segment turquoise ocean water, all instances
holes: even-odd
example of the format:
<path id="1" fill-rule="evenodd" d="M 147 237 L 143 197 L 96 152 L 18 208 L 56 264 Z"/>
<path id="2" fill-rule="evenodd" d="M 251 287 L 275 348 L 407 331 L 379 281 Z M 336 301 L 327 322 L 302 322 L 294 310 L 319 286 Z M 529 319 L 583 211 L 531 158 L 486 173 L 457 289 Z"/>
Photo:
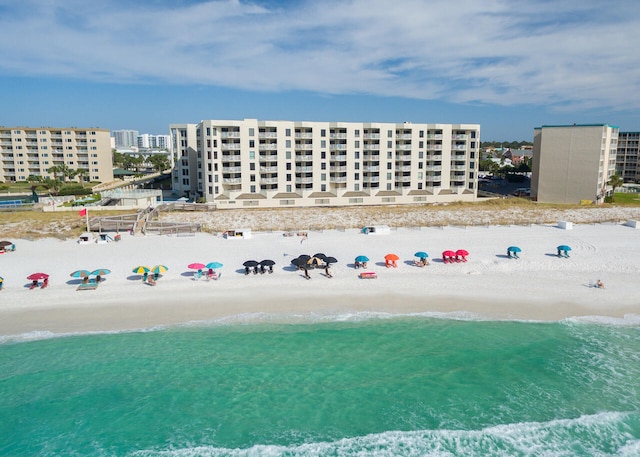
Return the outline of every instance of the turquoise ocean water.
<path id="1" fill-rule="evenodd" d="M 0 455 L 5 456 L 527 456 L 640 456 L 640 324 L 568 321 L 549 323 L 470 320 L 421 316 L 326 320 L 314 323 L 253 323 L 180 327 L 152 331 L 68 336 L 30 340 L 4 339 L 0 345 Z"/>

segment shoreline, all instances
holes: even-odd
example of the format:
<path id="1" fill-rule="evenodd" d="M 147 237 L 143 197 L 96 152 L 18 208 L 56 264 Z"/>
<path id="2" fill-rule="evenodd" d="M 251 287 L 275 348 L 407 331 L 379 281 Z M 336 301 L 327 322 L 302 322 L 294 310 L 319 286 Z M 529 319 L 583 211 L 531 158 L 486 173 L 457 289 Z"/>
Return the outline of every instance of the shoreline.
<path id="1" fill-rule="evenodd" d="M 388 235 L 362 235 L 358 230 L 309 232 L 309 238 L 283 237 L 281 233 L 254 233 L 253 239 L 231 240 L 205 234 L 188 237 L 153 236 L 137 237 L 125 235 L 120 242 L 87 245 L 53 239 L 33 241 L 16 240 L 17 251 L 0 255 L 0 276 L 4 277 L 4 287 L 0 294 L 0 338 L 47 331 L 55 334 L 137 330 L 199 322 L 254 322 L 264 318 L 270 322 L 313 322 L 317 320 L 337 320 L 370 315 L 407 316 L 411 315 L 462 316 L 484 320 L 554 321 L 591 317 L 635 322 L 640 314 L 640 283 L 636 280 L 640 267 L 640 231 L 621 224 L 577 224 L 572 231 L 550 226 L 501 226 L 458 228 L 397 229 Z M 299 255 L 322 252 L 339 259 L 329 280 L 318 270 L 310 270 L 312 280 L 306 280 L 289 262 Z M 73 270 L 107 268 L 113 271 L 95 291 L 75 291 L 79 280 L 68 276 Z M 169 268 L 155 287 L 145 286 L 131 268 L 143 264 L 166 264 Z M 194 281 L 188 263 L 221 261 L 220 280 Z M 244 275 L 243 261 L 270 258 L 276 262 L 274 274 Z M 443 264 L 438 253 L 451 248 L 468 248 L 470 255 L 467 263 Z M 371 257 L 368 269 L 378 272 L 378 279 L 360 279 L 352 259 L 361 254 Z M 48 289 L 28 290 L 26 277 L 37 270 L 52 275 Z M 413 252 L 426 249 L 430 254 L 430 265 L 423 268 L 413 266 Z M 570 259 L 559 259 L 555 254 L 555 246 L 568 243 L 574 247 Z M 399 268 L 386 268 L 383 259 L 388 251 L 400 255 Z M 515 243 L 523 248 L 520 260 L 508 259 L 504 249 Z M 590 287 L 599 278 L 605 283 L 606 289 Z"/>

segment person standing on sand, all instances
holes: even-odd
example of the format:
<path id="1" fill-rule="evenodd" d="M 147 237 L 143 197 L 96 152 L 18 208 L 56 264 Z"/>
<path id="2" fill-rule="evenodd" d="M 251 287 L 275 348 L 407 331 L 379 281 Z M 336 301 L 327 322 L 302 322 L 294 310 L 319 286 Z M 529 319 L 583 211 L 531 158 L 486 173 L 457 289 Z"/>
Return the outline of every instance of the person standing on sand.
<path id="1" fill-rule="evenodd" d="M 301 238 L 301 242 L 300 242 L 301 244 L 307 239 L 308 235 L 308 233 L 306 232 L 304 232 Z"/>

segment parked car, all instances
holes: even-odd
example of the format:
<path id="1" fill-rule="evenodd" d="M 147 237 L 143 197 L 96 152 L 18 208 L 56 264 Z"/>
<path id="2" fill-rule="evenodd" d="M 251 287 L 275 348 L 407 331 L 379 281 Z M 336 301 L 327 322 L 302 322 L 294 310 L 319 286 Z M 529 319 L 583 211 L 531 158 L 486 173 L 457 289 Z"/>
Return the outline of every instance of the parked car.
<path id="1" fill-rule="evenodd" d="M 517 197 L 530 197 L 531 195 L 531 193 L 530 188 L 518 188 L 511 194 Z"/>

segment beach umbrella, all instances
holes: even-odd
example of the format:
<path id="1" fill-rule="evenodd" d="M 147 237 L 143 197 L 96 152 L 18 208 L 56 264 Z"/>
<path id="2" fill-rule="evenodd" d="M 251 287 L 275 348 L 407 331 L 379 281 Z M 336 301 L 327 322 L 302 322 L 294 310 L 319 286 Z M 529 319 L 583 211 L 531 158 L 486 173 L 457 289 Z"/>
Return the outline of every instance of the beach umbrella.
<path id="1" fill-rule="evenodd" d="M 325 263 L 329 264 L 336 263 L 338 262 L 336 258 L 334 257 L 326 257 L 325 259 Z"/>
<path id="2" fill-rule="evenodd" d="M 307 264 L 313 266 L 317 265 L 323 262 L 324 260 L 324 259 L 317 257 L 313 256 L 315 257 L 311 257 L 308 261 L 307 259 Z"/>
<path id="3" fill-rule="evenodd" d="M 91 275 L 102 276 L 103 276 L 107 275 L 111 273 L 111 271 L 107 269 L 98 269 L 91 272 Z"/>
<path id="4" fill-rule="evenodd" d="M 305 269 L 309 267 L 307 260 L 299 258 L 296 258 L 291 261 L 291 263 L 295 266 L 301 268 L 305 268 Z"/>
<path id="5" fill-rule="evenodd" d="M 356 263 L 357 262 L 368 262 L 369 260 L 369 258 L 363 255 L 360 255 L 355 258 Z"/>
<path id="6" fill-rule="evenodd" d="M 223 264 L 219 262 L 209 262 L 205 267 L 209 269 L 215 269 L 223 267 Z"/>
<path id="7" fill-rule="evenodd" d="M 13 242 L 5 240 L 4 241 L 0 241 L 0 248 L 4 248 L 5 247 L 10 246 L 14 243 Z"/>
<path id="8" fill-rule="evenodd" d="M 507 252 L 521 252 L 521 248 L 520 248 L 517 246 L 511 246 L 507 248 Z"/>
<path id="9" fill-rule="evenodd" d="M 275 261 L 268 259 L 264 259 L 266 260 L 262 260 L 259 264 L 262 266 L 271 266 L 275 265 Z"/>
<path id="10" fill-rule="evenodd" d="M 304 254 L 299 256 L 298 255 L 298 259 L 303 262 L 306 263 L 311 259 L 311 256 Z"/>
<path id="11" fill-rule="evenodd" d="M 323 253 L 317 253 L 312 257 L 316 257 L 320 259 L 325 260 L 327 256 Z"/>
<path id="12" fill-rule="evenodd" d="M 206 265 L 201 263 L 192 263 L 188 265 L 188 268 L 191 269 L 200 270 L 206 267 Z"/>
<path id="13" fill-rule="evenodd" d="M 155 265 L 155 266 L 151 268 L 151 272 L 152 272 L 155 274 L 161 274 L 167 272 L 169 268 L 167 266 L 163 265 Z"/>
<path id="14" fill-rule="evenodd" d="M 76 278 L 83 278 L 88 277 L 91 273 L 87 270 L 78 270 L 71 273 L 70 276 Z"/>
<path id="15" fill-rule="evenodd" d="M 443 258 L 448 257 L 453 257 L 457 254 L 453 251 L 449 250 L 442 252 L 442 256 Z"/>
<path id="16" fill-rule="evenodd" d="M 397 261 L 399 260 L 399 256 L 395 254 L 391 253 L 389 254 L 388 254 L 384 257 L 386 261 Z"/>
<path id="17" fill-rule="evenodd" d="M 259 265 L 259 263 L 257 261 L 253 260 L 248 260 L 243 263 L 243 266 L 248 267 L 254 267 Z"/>
<path id="18" fill-rule="evenodd" d="M 134 267 L 132 271 L 134 273 L 141 274 L 148 273 L 150 270 L 150 268 L 145 266 L 136 266 L 138 267 Z"/>
<path id="19" fill-rule="evenodd" d="M 557 250 L 564 251 L 570 251 L 572 250 L 570 246 L 565 245 L 561 245 L 557 247 Z"/>
<path id="20" fill-rule="evenodd" d="M 28 276 L 27 279 L 32 280 L 36 280 L 45 279 L 49 277 L 49 275 L 45 273 L 37 272 L 39 273 L 34 273 Z"/>
<path id="21" fill-rule="evenodd" d="M 429 257 L 427 253 L 423 251 L 419 251 L 415 253 L 414 256 L 421 259 L 424 259 Z"/>
<path id="22" fill-rule="evenodd" d="M 469 253 L 468 251 L 463 249 L 460 249 L 456 251 L 455 255 L 457 256 L 461 256 L 465 257 L 469 255 Z"/>

